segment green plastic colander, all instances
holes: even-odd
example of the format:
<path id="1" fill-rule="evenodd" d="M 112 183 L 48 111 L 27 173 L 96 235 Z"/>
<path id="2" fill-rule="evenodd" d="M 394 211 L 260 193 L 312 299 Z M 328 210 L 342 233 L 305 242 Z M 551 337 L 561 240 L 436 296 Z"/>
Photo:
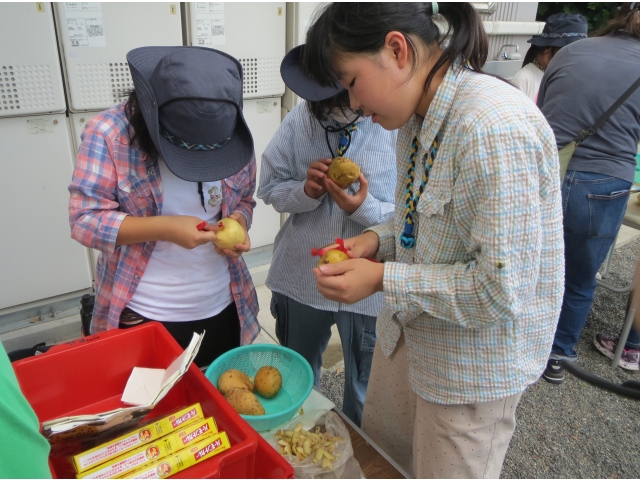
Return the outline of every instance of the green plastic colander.
<path id="1" fill-rule="evenodd" d="M 268 399 L 256 394 L 265 411 L 265 415 L 240 415 L 257 431 L 267 431 L 279 426 L 291 419 L 309 395 L 314 383 L 313 373 L 309 364 L 300 354 L 288 348 L 270 344 L 253 344 L 232 349 L 219 357 L 207 368 L 205 375 L 217 388 L 217 382 L 220 375 L 230 369 L 236 369 L 242 371 L 252 379 L 260 368 L 264 366 L 272 366 L 278 369 L 282 375 L 283 383 L 281 390 L 274 398 Z"/>

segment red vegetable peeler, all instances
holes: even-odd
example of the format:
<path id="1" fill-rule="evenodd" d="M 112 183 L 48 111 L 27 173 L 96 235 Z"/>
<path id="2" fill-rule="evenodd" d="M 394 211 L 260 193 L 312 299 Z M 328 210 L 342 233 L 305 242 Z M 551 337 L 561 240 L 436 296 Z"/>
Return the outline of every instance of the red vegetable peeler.
<path id="1" fill-rule="evenodd" d="M 347 254 L 347 250 L 344 245 L 344 240 L 340 238 L 336 238 L 334 242 L 338 244 L 338 247 L 331 250 L 339 250 Z M 321 256 L 324 254 L 320 252 L 324 249 L 322 248 L 320 249 L 316 248 L 312 248 L 311 253 L 312 256 Z M 379 263 L 377 260 L 368 258 L 366 259 L 368 260 L 375 263 Z"/>

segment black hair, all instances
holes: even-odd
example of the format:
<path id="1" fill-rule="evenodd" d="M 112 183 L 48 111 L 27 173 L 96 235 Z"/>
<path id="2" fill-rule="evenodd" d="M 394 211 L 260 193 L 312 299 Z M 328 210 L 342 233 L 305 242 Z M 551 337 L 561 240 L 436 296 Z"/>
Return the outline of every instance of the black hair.
<path id="1" fill-rule="evenodd" d="M 353 112 L 353 111 L 350 107 L 350 101 L 348 91 L 344 89 L 344 91 L 334 96 L 324 100 L 318 101 L 306 101 L 307 108 L 312 117 L 321 122 L 329 120 L 331 112 L 335 109 L 340 109 L 345 116 Z"/>
<path id="2" fill-rule="evenodd" d="M 439 13 L 448 23 L 448 30 L 445 35 L 441 35 L 438 25 L 433 21 L 432 2 L 422 3 L 387 2 L 383 3 L 349 3 L 335 2 L 325 8 L 307 33 L 303 64 L 308 73 L 324 87 L 339 82 L 339 73 L 335 69 L 333 61 L 336 55 L 343 53 L 377 54 L 383 47 L 387 34 L 392 31 L 398 31 L 403 34 L 413 54 L 413 68 L 415 72 L 419 52 L 416 40 L 420 41 L 426 46 L 438 45 L 444 50 L 426 78 L 425 89 L 427 89 L 437 71 L 448 62 L 460 61 L 462 65 L 468 65 L 475 71 L 481 73 L 488 54 L 488 38 L 479 15 L 471 3 L 438 3 Z"/>
<path id="3" fill-rule="evenodd" d="M 125 114 L 131 128 L 129 130 L 129 141 L 131 146 L 137 145 L 147 156 L 149 160 L 156 161 L 159 157 L 159 153 L 151 138 L 141 110 L 135 89 L 132 89 L 129 94 L 125 106 Z"/>
<path id="4" fill-rule="evenodd" d="M 632 3 L 624 3 L 621 7 L 619 13 L 602 29 L 594 34 L 594 36 L 599 37 L 614 34 L 619 32 L 632 37 L 640 38 L 640 2 L 634 2 Z"/>
<path id="5" fill-rule="evenodd" d="M 525 55 L 522 66 L 523 67 L 532 62 L 536 58 L 538 54 L 542 54 L 549 49 L 551 54 L 552 59 L 555 55 L 562 47 L 541 46 L 535 45 L 531 45 L 529 49 Z"/>

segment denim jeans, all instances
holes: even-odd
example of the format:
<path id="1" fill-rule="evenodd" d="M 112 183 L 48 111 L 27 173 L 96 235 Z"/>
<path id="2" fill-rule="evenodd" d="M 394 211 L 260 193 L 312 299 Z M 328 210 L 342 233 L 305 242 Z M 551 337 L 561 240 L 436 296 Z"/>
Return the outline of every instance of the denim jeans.
<path id="1" fill-rule="evenodd" d="M 563 216 L 565 251 L 565 289 L 561 311 L 550 358 L 577 357 L 575 348 L 593 302 L 596 285 L 596 274 L 601 266 L 620 228 L 626 209 L 631 183 L 611 176 L 595 173 L 568 170 L 562 185 Z"/>
<path id="2" fill-rule="evenodd" d="M 376 338 L 375 333 L 375 317 L 342 311 L 334 312 L 320 310 L 300 303 L 282 294 L 272 292 L 271 312 L 276 320 L 276 334 L 281 345 L 288 347 L 301 354 L 310 364 L 314 373 L 315 387 L 320 388 L 322 357 L 331 336 L 331 327 L 336 324 L 341 340 L 345 366 L 345 381 L 342 412 L 357 425 L 361 424 L 363 406 L 367 388 Z"/>

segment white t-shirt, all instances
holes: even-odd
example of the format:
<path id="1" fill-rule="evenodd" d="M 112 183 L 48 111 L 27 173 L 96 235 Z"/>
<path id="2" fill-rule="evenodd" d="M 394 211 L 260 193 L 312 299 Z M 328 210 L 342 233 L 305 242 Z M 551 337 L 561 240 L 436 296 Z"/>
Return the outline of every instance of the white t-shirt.
<path id="1" fill-rule="evenodd" d="M 233 301 L 230 285 L 230 276 L 227 258 L 216 253 L 214 246 L 210 243 L 189 250 L 173 243 L 164 241 L 157 241 L 145 271 L 128 307 L 141 315 L 154 320 L 169 322 L 176 321 L 191 321 L 205 319 L 218 314 Z M 162 215 L 189 215 L 198 217 L 210 223 L 214 223 L 220 219 L 222 198 L 220 181 L 212 182 L 203 182 L 202 186 L 205 199 L 206 212 L 202 206 L 196 182 L 189 182 L 176 177 L 168 168 L 163 160 L 159 160 L 163 194 Z"/>
<path id="2" fill-rule="evenodd" d="M 516 74 L 511 81 L 514 86 L 515 86 L 535 102 L 536 102 L 539 89 L 544 74 L 545 73 L 533 64 L 529 63 Z"/>

